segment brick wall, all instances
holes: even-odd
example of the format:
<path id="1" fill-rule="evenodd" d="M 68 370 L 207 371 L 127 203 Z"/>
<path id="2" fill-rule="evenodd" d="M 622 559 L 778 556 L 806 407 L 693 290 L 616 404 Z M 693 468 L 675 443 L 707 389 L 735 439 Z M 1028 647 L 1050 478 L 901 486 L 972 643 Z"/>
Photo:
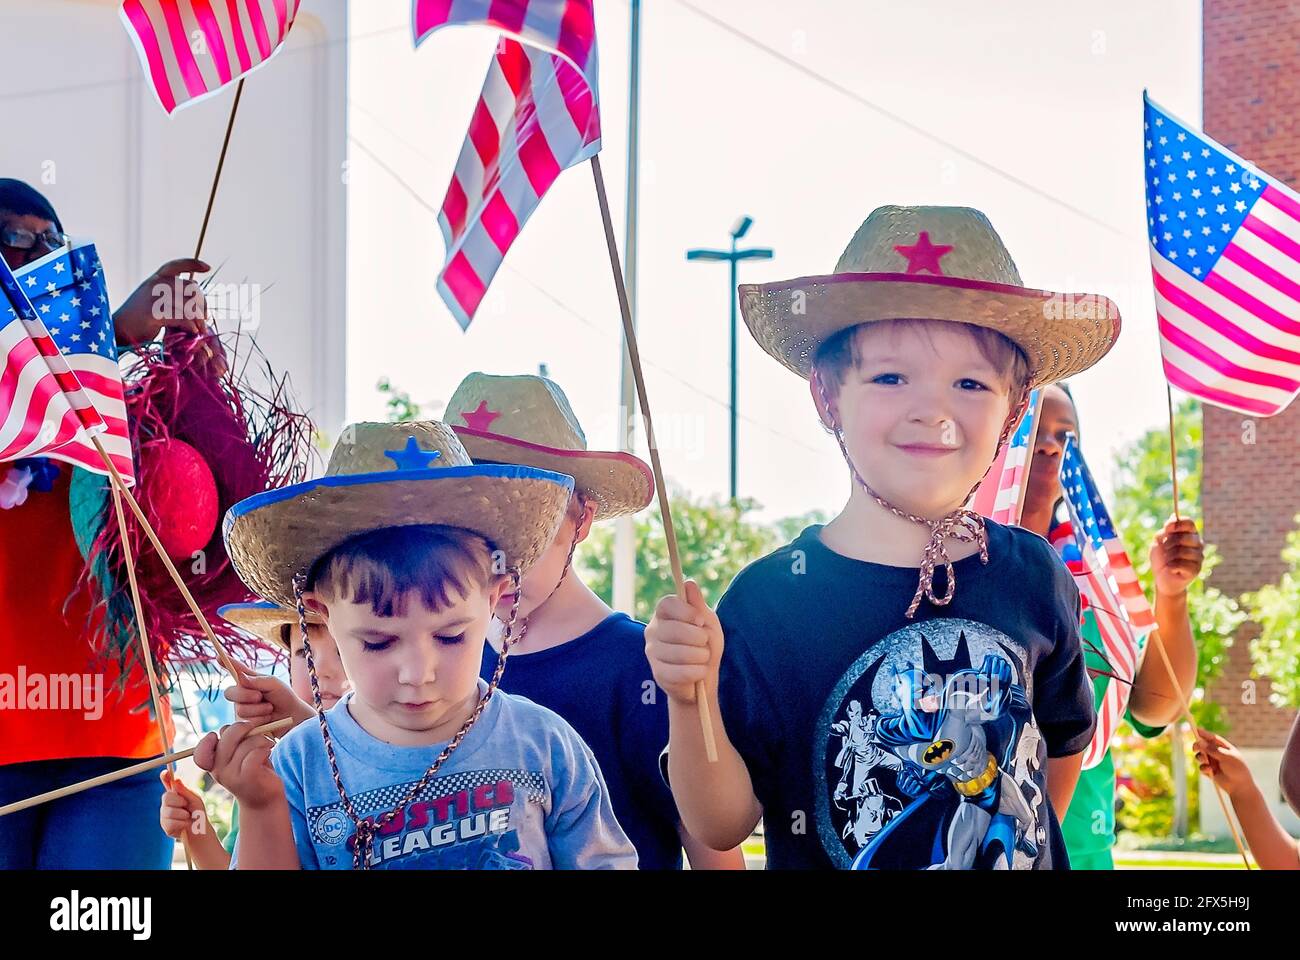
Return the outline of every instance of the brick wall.
<path id="1" fill-rule="evenodd" d="M 1295 187 L 1300 173 L 1300 3 L 1295 0 L 1203 0 L 1203 102 L 1205 133 L 1276 178 Z M 1205 540 L 1216 545 L 1224 559 L 1209 582 L 1232 596 L 1276 580 L 1282 569 L 1280 552 L 1300 506 L 1300 405 L 1300 400 L 1278 417 L 1254 420 L 1255 444 L 1243 444 L 1244 416 L 1211 406 L 1204 406 L 1204 467 L 1202 502 Z M 1239 632 L 1222 678 L 1209 695 L 1227 710 L 1232 741 L 1245 748 L 1282 747 L 1295 714 L 1267 706 L 1268 681 L 1259 682 L 1255 705 L 1242 705 L 1242 682 L 1250 676 L 1249 640 L 1258 635 L 1258 627 L 1248 623 Z"/>

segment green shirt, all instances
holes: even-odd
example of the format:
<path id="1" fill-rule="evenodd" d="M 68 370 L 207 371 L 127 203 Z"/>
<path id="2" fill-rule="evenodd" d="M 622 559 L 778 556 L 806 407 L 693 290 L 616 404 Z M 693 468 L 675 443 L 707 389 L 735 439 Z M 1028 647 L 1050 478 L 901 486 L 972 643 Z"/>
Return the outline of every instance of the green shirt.
<path id="1" fill-rule="evenodd" d="M 1095 767 L 1082 771 L 1066 815 L 1061 825 L 1072 869 L 1113 869 L 1110 852 L 1115 840 L 1115 766 L 1109 748 Z M 1109 670 L 1104 659 L 1096 651 L 1102 649 L 1102 642 L 1093 612 L 1088 609 L 1085 613 L 1081 632 L 1084 642 L 1086 666 L 1093 676 L 1095 709 L 1100 709 L 1110 678 L 1094 672 Z M 1126 711 L 1125 718 L 1140 736 L 1151 739 L 1163 732 L 1164 727 L 1148 727 L 1138 722 Z"/>
<path id="2" fill-rule="evenodd" d="M 233 855 L 239 831 L 239 807 L 237 799 L 232 806 L 231 827 L 222 845 L 227 852 Z"/>

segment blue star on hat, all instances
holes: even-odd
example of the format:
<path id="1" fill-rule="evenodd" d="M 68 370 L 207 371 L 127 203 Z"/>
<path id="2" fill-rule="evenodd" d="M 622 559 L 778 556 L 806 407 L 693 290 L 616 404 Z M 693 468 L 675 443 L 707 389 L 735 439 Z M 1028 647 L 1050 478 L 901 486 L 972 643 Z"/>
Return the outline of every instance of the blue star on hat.
<path id="1" fill-rule="evenodd" d="M 420 448 L 415 436 L 410 435 L 404 449 L 385 451 L 385 456 L 393 460 L 398 471 L 429 469 L 433 461 L 441 457 L 441 451 L 427 451 Z"/>

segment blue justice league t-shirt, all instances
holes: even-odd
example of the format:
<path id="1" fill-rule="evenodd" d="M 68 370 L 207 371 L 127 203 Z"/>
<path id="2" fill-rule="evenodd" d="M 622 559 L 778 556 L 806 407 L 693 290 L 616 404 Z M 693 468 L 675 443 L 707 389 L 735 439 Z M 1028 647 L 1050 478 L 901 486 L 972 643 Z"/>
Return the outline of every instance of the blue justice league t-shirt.
<path id="1" fill-rule="evenodd" d="M 622 613 L 612 613 L 590 631 L 566 643 L 530 654 L 511 653 L 501 683 L 502 688 L 552 709 L 571 724 L 595 754 L 607 784 L 615 814 L 638 852 L 640 869 L 679 869 L 682 864 L 681 843 L 677 828 L 679 817 L 671 794 L 659 771 L 659 757 L 668 740 L 667 701 L 655 683 L 645 654 L 644 625 Z M 485 644 L 482 671 L 489 678 L 497 665 L 497 653 Z"/>
<path id="2" fill-rule="evenodd" d="M 1080 753 L 1091 737 L 1095 717 L 1079 634 L 1079 595 L 1071 575 L 1048 542 L 1034 533 L 989 522 L 987 526 L 990 562 L 982 566 L 978 554 L 956 562 L 956 597 L 944 608 L 923 601 L 913 621 L 904 617 L 918 583 L 918 570 L 848 559 L 824 546 L 814 525 L 790 544 L 750 565 L 735 580 L 717 607 L 725 638 L 718 701 L 727 733 L 747 765 L 763 814 L 769 868 L 934 869 L 1063 868 L 1069 862 L 1046 788 L 1046 759 Z M 934 592 L 944 595 L 945 573 L 938 570 Z"/>
<path id="3" fill-rule="evenodd" d="M 548 709 L 498 690 L 439 774 L 377 834 L 369 866 L 380 869 L 557 869 L 636 868 L 636 853 L 613 814 L 604 780 L 590 750 L 566 722 Z M 272 751 L 272 763 L 285 785 L 300 862 L 305 869 L 353 869 L 354 825 L 345 812 L 332 776 L 318 722 L 305 722 L 293 729 Z M 348 710 L 353 694 L 347 695 L 326 714 L 343 784 L 359 816 L 376 820 L 403 798 L 441 752 L 446 743 L 417 747 L 388 745 L 358 726 Z M 488 686 L 480 680 L 480 697 Z"/>

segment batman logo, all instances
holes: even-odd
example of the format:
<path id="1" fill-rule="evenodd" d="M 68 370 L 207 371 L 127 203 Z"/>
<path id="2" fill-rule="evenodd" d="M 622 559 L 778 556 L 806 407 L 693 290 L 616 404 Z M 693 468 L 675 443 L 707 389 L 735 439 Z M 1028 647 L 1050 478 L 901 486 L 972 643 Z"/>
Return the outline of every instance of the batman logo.
<path id="1" fill-rule="evenodd" d="M 923 762 L 928 765 L 934 765 L 944 762 L 951 754 L 954 747 L 954 741 L 947 739 L 942 739 L 934 742 L 927 747 L 923 756 Z"/>

